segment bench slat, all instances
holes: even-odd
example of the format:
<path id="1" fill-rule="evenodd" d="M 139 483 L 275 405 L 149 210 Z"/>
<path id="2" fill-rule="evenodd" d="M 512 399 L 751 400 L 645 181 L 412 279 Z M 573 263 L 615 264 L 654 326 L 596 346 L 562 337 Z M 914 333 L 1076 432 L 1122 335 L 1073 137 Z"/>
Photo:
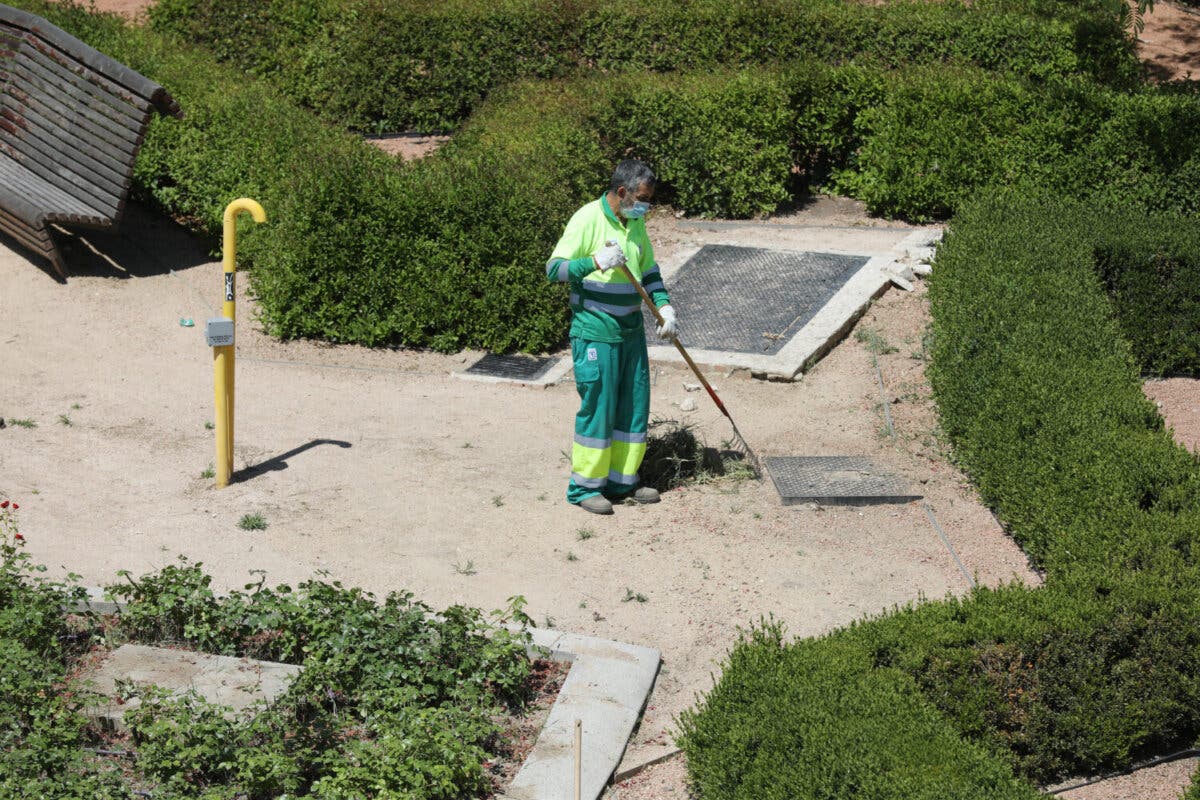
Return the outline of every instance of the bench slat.
<path id="1" fill-rule="evenodd" d="M 16 161 L 31 160 L 50 171 L 44 175 L 49 182 L 58 184 L 65 191 L 71 193 L 78 187 L 106 203 L 110 203 L 128 187 L 132 170 L 126 176 L 114 176 L 111 169 L 101 172 L 77 153 L 65 152 L 52 133 L 34 128 L 19 130 L 16 135 L 7 137 L 5 152 Z M 10 127 L 14 115 L 13 109 L 2 109 L 0 113 L 0 127 Z M 27 125 L 29 120 L 18 117 L 20 124 Z M 38 172 L 34 167 L 26 165 L 29 169 Z M 75 180 L 68 175 L 76 175 Z M 88 183 L 96 184 L 89 188 Z"/>
<path id="2" fill-rule="evenodd" d="M 64 160 L 79 164 L 105 179 L 113 185 L 105 188 L 109 191 L 119 191 L 125 181 L 134 160 L 133 155 L 116 150 L 97 138 L 88 138 L 89 130 L 67 122 L 63 125 L 53 125 L 30 104 L 23 107 L 13 105 L 0 112 L 10 122 L 19 128 L 10 138 L 10 144 L 16 149 L 22 149 L 21 142 L 34 139 L 54 146 L 52 151 L 62 156 Z"/>
<path id="3" fill-rule="evenodd" d="M 40 111 L 35 103 L 21 105 L 13 103 L 3 114 L 12 114 L 23 120 L 28 127 L 16 136 L 21 139 L 35 138 L 54 144 L 60 142 L 68 147 L 56 148 L 55 151 L 106 178 L 112 184 L 109 191 L 119 191 L 128 175 L 129 168 L 135 160 L 134 154 L 125 148 L 119 148 L 97 137 L 91 136 L 92 129 L 80 125 L 78 120 L 74 120 L 57 115 L 50 117 Z"/>
<path id="4" fill-rule="evenodd" d="M 71 198 L 63 196 L 61 192 L 54 192 L 55 188 L 31 174 L 6 176 L 11 191 L 20 193 L 22 197 L 28 198 L 29 203 L 41 209 L 43 221 L 48 221 L 51 217 L 68 222 L 87 222 L 93 224 L 103 224 L 106 218 L 93 210 L 83 207 Z"/>
<path id="5" fill-rule="evenodd" d="M 150 99 L 129 92 L 123 87 L 88 69 L 64 54 L 51 48 L 36 38 L 28 38 L 23 42 L 20 59 L 39 65 L 62 81 L 70 83 L 95 100 L 119 114 L 139 118 L 151 105 Z"/>
<path id="6" fill-rule="evenodd" d="M 93 216 L 116 212 L 120 205 L 121 192 L 116 194 L 103 194 L 93 186 L 94 176 L 83 174 L 83 170 L 75 171 L 70 170 L 54 160 L 54 156 L 31 147 L 18 151 L 15 162 L 64 194 L 73 198 L 78 206 L 90 210 Z M 33 140 L 26 140 L 27 145 Z"/>
<path id="7" fill-rule="evenodd" d="M 110 194 L 105 195 L 97 194 L 97 190 L 88 188 L 89 178 L 76 172 L 72 172 L 51 161 L 42 153 L 35 151 L 17 152 L 14 161 L 49 185 L 71 198 L 78 207 L 88 209 L 96 214 L 108 215 L 117 213 L 122 206 L 123 196 Z"/>
<path id="8" fill-rule="evenodd" d="M 0 209 L 0 229 L 26 246 L 45 256 L 52 252 L 53 246 L 50 240 L 49 231 L 44 228 L 40 230 L 36 230 L 24 225 L 20 220 L 5 213 L 3 209 Z"/>
<path id="9" fill-rule="evenodd" d="M 31 92 L 20 87 L 19 79 L 5 89 L 17 106 L 26 105 L 32 107 L 52 124 L 61 125 L 65 121 L 69 121 L 74 128 L 86 128 L 90 136 L 101 141 L 104 147 L 112 149 L 127 156 L 136 156 L 139 141 L 124 134 L 118 134 L 98 124 L 89 116 L 81 113 L 78 105 L 70 106 L 65 103 L 61 94 L 42 91 Z"/>
<path id="10" fill-rule="evenodd" d="M 100 124 L 117 134 L 122 135 L 141 120 L 148 117 L 148 108 L 136 110 L 122 102 L 119 106 L 108 103 L 101 97 L 97 97 L 97 90 L 85 81 L 62 71 L 55 72 L 53 65 L 28 56 L 24 49 L 14 62 L 13 71 L 15 80 L 26 81 L 43 91 L 68 97 Z"/>
<path id="11" fill-rule="evenodd" d="M 129 67 L 103 54 L 45 20 L 32 14 L 0 4 L 0 24 L 6 25 L 11 29 L 31 33 L 45 43 L 69 55 L 78 63 L 86 66 L 91 70 L 108 77 L 112 83 L 146 98 L 162 113 L 178 116 L 182 115 L 178 105 L 165 89 Z"/>
<path id="12" fill-rule="evenodd" d="M 46 66 L 52 73 L 70 77 L 82 86 L 91 87 L 96 98 L 112 104 L 120 103 L 136 108 L 152 104 L 152 96 L 131 89 L 83 62 L 61 48 L 49 43 L 40 34 L 10 28 L 10 33 L 15 34 L 19 43 L 18 52 L 23 57 L 32 59 Z M 148 88 L 161 88 L 154 84 L 149 84 Z"/>

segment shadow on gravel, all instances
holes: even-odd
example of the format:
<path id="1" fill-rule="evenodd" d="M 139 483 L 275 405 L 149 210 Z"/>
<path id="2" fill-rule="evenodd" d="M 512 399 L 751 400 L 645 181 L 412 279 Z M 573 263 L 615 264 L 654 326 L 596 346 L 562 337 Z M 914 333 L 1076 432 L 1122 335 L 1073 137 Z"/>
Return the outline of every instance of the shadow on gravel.
<path id="1" fill-rule="evenodd" d="M 255 465 L 248 466 L 231 474 L 231 483 L 244 482 L 267 473 L 288 469 L 288 459 L 315 447 L 326 444 L 335 445 L 344 449 L 352 447 L 351 443 L 346 441 L 329 439 L 315 439 L 307 443 Z"/>
<path id="2" fill-rule="evenodd" d="M 113 230 L 64 229 L 56 226 L 55 234 L 63 254 L 68 279 L 72 276 L 94 276 L 126 279 L 161 275 L 190 268 L 217 260 L 209 251 L 210 244 L 194 236 L 174 221 L 139 204 L 130 203 L 119 226 Z"/>

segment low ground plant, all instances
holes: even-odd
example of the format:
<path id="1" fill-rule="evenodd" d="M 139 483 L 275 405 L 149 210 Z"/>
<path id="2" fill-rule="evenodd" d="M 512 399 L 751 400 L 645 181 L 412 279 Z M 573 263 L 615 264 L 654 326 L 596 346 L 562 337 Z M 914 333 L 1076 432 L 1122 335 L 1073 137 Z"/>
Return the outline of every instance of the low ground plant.
<path id="1" fill-rule="evenodd" d="M 734 449 L 730 441 L 719 449 L 707 446 L 697 438 L 694 426 L 674 419 L 656 418 L 650 421 L 646 453 L 639 473 L 643 483 L 660 491 L 666 491 L 683 486 L 709 483 L 719 480 L 735 482 L 754 477 L 753 469 L 746 462 L 745 454 Z"/>
<path id="2" fill-rule="evenodd" d="M 405 593 L 391 593 L 381 601 L 368 593 L 317 579 L 296 586 L 266 586 L 264 576 L 240 590 L 217 596 L 201 564 L 184 560 L 137 579 L 128 574 L 106 591 L 123 606 L 116 617 L 64 613 L 64 608 L 86 607 L 87 592 L 75 585 L 46 580 L 27 554 L 16 521 L 17 504 L 0 501 L 0 719 L 0 797 L 125 799 L 147 793 L 155 798 L 399 797 L 438 800 L 483 796 L 496 788 L 487 766 L 508 751 L 498 720 L 521 708 L 529 695 L 531 668 L 527 634 L 509 632 L 507 623 L 531 624 L 519 596 L 489 618 L 477 610 L 455 605 L 437 614 Z M 126 641 L 298 664 L 305 670 L 269 708 L 261 703 L 247 716 L 234 717 L 194 693 L 177 694 L 127 683 L 121 696 L 139 698 L 140 706 L 125 715 L 129 732 L 124 739 L 89 722 L 84 713 L 96 700 L 74 679 L 84 665 L 106 649 Z"/>

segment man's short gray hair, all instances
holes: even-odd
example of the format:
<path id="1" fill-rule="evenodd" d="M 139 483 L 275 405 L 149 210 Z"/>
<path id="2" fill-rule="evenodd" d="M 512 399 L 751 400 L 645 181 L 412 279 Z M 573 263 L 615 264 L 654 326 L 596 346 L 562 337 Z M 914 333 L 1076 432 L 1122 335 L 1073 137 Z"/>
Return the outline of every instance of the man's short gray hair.
<path id="1" fill-rule="evenodd" d="M 610 185 L 610 190 L 616 192 L 618 188 L 624 187 L 630 193 L 636 193 L 643 184 L 648 184 L 652 190 L 656 185 L 656 175 L 647 164 L 639 160 L 633 159 L 627 159 L 620 162 L 613 173 Z"/>

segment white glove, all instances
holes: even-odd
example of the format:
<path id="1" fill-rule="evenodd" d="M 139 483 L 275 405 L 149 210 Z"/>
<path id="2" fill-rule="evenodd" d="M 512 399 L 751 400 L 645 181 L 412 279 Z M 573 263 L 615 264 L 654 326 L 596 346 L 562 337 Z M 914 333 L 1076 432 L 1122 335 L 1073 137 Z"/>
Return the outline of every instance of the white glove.
<path id="1" fill-rule="evenodd" d="M 678 331 L 677 316 L 672 306 L 668 304 L 658 309 L 663 321 L 661 325 L 657 326 L 657 332 L 661 339 L 672 339 L 676 337 Z"/>
<path id="2" fill-rule="evenodd" d="M 620 246 L 614 241 L 609 240 L 606 245 L 594 254 L 594 259 L 599 270 L 603 272 L 626 264 L 626 257 L 624 252 Z"/>

